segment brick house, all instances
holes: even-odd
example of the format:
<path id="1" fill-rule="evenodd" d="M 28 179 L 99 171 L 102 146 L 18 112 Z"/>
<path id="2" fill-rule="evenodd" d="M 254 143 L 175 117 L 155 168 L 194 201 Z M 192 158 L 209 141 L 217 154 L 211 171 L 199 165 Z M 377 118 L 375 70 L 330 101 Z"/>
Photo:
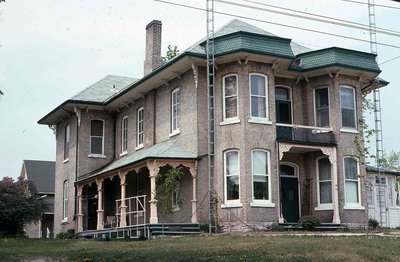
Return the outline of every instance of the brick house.
<path id="1" fill-rule="evenodd" d="M 31 223 L 25 226 L 24 230 L 29 238 L 53 238 L 54 210 L 55 182 L 55 161 L 27 160 L 23 160 L 20 176 L 31 181 L 35 184 L 42 210 L 42 216 L 40 220 L 34 223 Z"/>
<path id="2" fill-rule="evenodd" d="M 358 226 L 366 222 L 367 215 L 365 206 L 366 198 L 363 180 L 366 172 L 354 142 L 355 138 L 361 136 L 358 121 L 361 115 L 361 96 L 388 83 L 376 80 L 380 70 L 372 54 L 335 47 L 313 51 L 295 43 L 238 20 L 234 20 L 215 32 L 215 178 L 212 185 L 218 199 L 218 221 L 224 230 L 248 230 L 244 223 L 261 228 L 280 222 L 297 222 L 302 215 L 317 216 L 322 222 Z M 109 227 L 128 228 L 164 223 L 195 224 L 208 222 L 207 123 L 207 92 L 204 38 L 167 63 L 161 64 L 161 22 L 153 21 L 146 28 L 145 76 L 140 79 L 115 76 L 107 76 L 60 105 L 41 119 L 38 123 L 49 125 L 56 130 L 57 145 L 56 172 L 55 233 L 73 228 L 78 232 L 99 232 Z M 180 181 L 179 192 L 185 201 L 170 214 L 161 214 L 154 199 L 155 181 L 158 174 L 174 166 L 182 166 L 186 175 Z"/>

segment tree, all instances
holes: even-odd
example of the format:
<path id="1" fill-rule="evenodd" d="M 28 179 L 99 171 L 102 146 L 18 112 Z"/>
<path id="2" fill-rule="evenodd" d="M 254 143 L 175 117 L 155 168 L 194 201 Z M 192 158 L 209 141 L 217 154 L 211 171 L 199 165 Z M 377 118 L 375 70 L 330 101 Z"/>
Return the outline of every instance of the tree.
<path id="1" fill-rule="evenodd" d="M 166 53 L 166 57 L 162 57 L 162 59 L 164 63 L 167 62 L 178 55 L 179 53 L 179 51 L 176 45 L 173 49 L 171 45 L 168 45 L 168 49 Z"/>
<path id="2" fill-rule="evenodd" d="M 381 166 L 386 169 L 400 171 L 400 152 L 391 151 L 391 153 L 387 155 L 384 155 L 381 159 Z"/>
<path id="3" fill-rule="evenodd" d="M 41 206 L 38 197 L 37 191 L 35 186 L 32 182 L 21 177 L 15 181 L 9 177 L 5 177 L 0 182 L 0 235 L 15 235 L 23 233 L 24 226 L 28 223 L 38 221 L 41 216 Z"/>

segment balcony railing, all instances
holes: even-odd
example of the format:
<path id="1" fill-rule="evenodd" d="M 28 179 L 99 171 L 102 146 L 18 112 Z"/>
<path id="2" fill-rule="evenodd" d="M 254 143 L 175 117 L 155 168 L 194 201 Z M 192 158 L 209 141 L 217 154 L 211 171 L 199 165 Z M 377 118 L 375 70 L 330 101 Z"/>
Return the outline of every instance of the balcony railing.
<path id="1" fill-rule="evenodd" d="M 132 226 L 141 226 L 146 225 L 146 195 L 139 195 L 141 196 L 136 196 L 128 198 L 125 199 L 126 208 L 126 225 L 127 227 Z M 117 227 L 120 227 L 120 220 L 121 212 L 120 214 L 121 207 L 121 203 L 122 205 L 121 199 L 117 199 L 119 200 L 116 200 L 116 216 L 118 220 L 117 223 Z"/>
<path id="2" fill-rule="evenodd" d="M 295 125 L 283 124 L 277 124 L 276 128 L 277 136 L 277 140 L 280 141 L 291 142 L 295 142 L 305 144 L 336 145 L 336 141 L 335 136 L 331 128 L 325 128 L 310 126 Z"/>

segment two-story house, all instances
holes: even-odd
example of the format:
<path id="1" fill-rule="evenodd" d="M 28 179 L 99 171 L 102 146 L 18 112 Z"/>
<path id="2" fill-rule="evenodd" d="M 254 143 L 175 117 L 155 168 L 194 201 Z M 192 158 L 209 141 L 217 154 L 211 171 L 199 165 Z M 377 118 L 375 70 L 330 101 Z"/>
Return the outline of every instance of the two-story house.
<path id="1" fill-rule="evenodd" d="M 388 83 L 376 80 L 380 70 L 373 54 L 333 47 L 314 51 L 238 20 L 234 20 L 215 32 L 215 148 L 213 189 L 218 202 L 218 222 L 224 230 L 248 230 L 248 225 L 264 228 L 279 222 L 296 222 L 304 215 L 314 215 L 323 222 L 356 226 L 364 224 L 367 217 L 364 184 L 365 167 L 362 163 L 354 140 L 361 137 L 361 128 L 357 121 L 361 117 L 362 95 Z M 111 226 L 119 229 L 143 227 L 162 223 L 208 223 L 208 170 L 207 77 L 205 57 L 205 39 L 201 40 L 168 62 L 161 64 L 161 22 L 153 21 L 146 28 L 146 45 L 145 76 L 141 79 L 113 76 L 107 76 L 60 105 L 38 122 L 55 128 L 57 143 L 56 170 L 55 233 L 73 228 L 78 232 L 100 231 Z M 165 215 L 158 210 L 155 192 L 157 175 L 179 165 L 186 175 L 180 181 L 179 192 L 185 201 L 170 214 Z"/>

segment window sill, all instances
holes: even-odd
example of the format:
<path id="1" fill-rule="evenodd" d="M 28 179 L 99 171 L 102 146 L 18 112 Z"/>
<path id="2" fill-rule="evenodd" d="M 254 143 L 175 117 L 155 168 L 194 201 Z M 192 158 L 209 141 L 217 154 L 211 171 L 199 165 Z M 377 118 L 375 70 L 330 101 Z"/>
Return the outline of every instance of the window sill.
<path id="1" fill-rule="evenodd" d="M 89 154 L 88 157 L 91 158 L 106 158 L 106 155 L 100 154 Z"/>
<path id="2" fill-rule="evenodd" d="M 138 145 L 135 149 L 135 151 L 142 149 L 144 147 L 143 144 Z"/>
<path id="3" fill-rule="evenodd" d="M 237 203 L 231 203 L 221 204 L 221 208 L 223 209 L 228 208 L 239 208 L 243 207 L 243 204 L 239 202 L 235 202 Z"/>
<path id="4" fill-rule="evenodd" d="M 173 212 L 179 212 L 181 210 L 180 207 L 173 207 L 172 213 Z"/>
<path id="5" fill-rule="evenodd" d="M 172 137 L 177 135 L 180 134 L 180 129 L 179 128 L 177 129 L 172 131 L 169 135 L 169 137 Z"/>
<path id="6" fill-rule="evenodd" d="M 68 158 L 64 160 L 63 159 L 63 163 L 65 163 L 69 162 L 69 158 Z"/>
<path id="7" fill-rule="evenodd" d="M 271 207 L 271 208 L 275 207 L 275 204 L 270 202 L 253 202 L 249 204 L 251 205 L 249 206 L 254 207 Z"/>
<path id="8" fill-rule="evenodd" d="M 352 128 L 340 128 L 340 132 L 347 133 L 359 134 L 361 133 L 357 130 Z"/>
<path id="9" fill-rule="evenodd" d="M 65 225 L 70 224 L 68 222 L 68 218 L 64 218 L 61 222 L 61 225 Z"/>
<path id="10" fill-rule="evenodd" d="M 240 119 L 236 118 L 235 119 L 231 119 L 225 120 L 224 121 L 220 123 L 220 126 L 235 124 L 240 123 Z"/>
<path id="11" fill-rule="evenodd" d="M 365 210 L 365 207 L 360 205 L 345 205 L 343 208 L 346 210 Z"/>
<path id="12" fill-rule="evenodd" d="M 125 151 L 119 154 L 121 155 L 118 156 L 122 157 L 126 155 L 127 155 L 127 151 Z"/>
<path id="13" fill-rule="evenodd" d="M 320 205 L 314 208 L 315 211 L 322 211 L 333 210 L 333 204 L 328 204 L 326 205 Z"/>
<path id="14" fill-rule="evenodd" d="M 272 125 L 272 121 L 266 120 L 268 119 L 256 118 L 251 118 L 247 121 L 250 123 L 262 124 L 267 125 Z"/>

